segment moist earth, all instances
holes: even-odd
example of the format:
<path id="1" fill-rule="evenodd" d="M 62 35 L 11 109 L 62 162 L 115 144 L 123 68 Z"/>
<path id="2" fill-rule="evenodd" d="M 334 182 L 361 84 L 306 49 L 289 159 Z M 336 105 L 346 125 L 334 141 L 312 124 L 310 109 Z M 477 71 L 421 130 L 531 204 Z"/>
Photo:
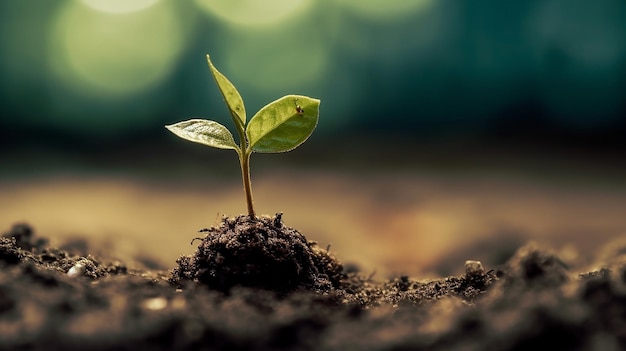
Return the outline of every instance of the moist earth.
<path id="1" fill-rule="evenodd" d="M 200 230 L 206 233 L 194 255 L 181 257 L 177 260 L 178 266 L 174 269 L 171 281 L 178 284 L 183 280 L 194 280 L 212 289 L 223 291 L 227 291 L 236 286 L 254 287 L 284 293 L 296 290 L 327 291 L 338 287 L 343 277 L 341 263 L 326 250 L 320 249 L 315 242 L 309 241 L 297 231 L 283 224 L 281 212 L 272 218 L 264 216 L 252 219 L 248 216 L 242 215 L 232 219 L 224 217 L 220 226 Z"/>
<path id="2" fill-rule="evenodd" d="M 283 223 L 282 215 L 271 217 L 248 217 L 224 218 L 219 226 L 203 230 L 196 252 L 190 256 L 181 256 L 172 270 L 127 267 L 124 262 L 90 254 L 90 248 L 83 243 L 69 243 L 60 248 L 52 247 L 27 224 L 16 225 L 0 237 L 0 350 L 407 350 L 522 350 L 547 347 L 563 350 L 626 350 L 626 245 L 615 244 L 604 254 L 596 269 L 578 273 L 571 270 L 559 256 L 534 244 L 523 245 L 502 267 L 484 267 L 477 261 L 466 261 L 465 274 L 424 281 L 401 275 L 381 282 L 353 269 L 345 269 L 337 258 Z M 448 257 L 453 262 L 465 262 L 466 257 Z"/>

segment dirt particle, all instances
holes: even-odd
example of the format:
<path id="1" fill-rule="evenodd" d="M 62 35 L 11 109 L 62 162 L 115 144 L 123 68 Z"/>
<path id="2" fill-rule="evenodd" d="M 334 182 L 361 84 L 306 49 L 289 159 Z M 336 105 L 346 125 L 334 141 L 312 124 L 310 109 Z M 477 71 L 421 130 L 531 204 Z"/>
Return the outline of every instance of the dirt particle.
<path id="1" fill-rule="evenodd" d="M 570 279 L 567 265 L 556 255 L 546 250 L 542 250 L 537 248 L 536 244 L 528 244 L 518 250 L 508 263 L 507 274 L 507 281 L 512 284 L 522 283 L 523 284 L 536 284 L 548 286 L 559 286 L 566 282 Z"/>
<path id="2" fill-rule="evenodd" d="M 5 264 L 12 265 L 18 264 L 21 260 L 23 255 L 22 255 L 21 251 L 17 246 L 16 239 L 11 237 L 0 237 L 0 262 L 4 262 Z"/>
<path id="3" fill-rule="evenodd" d="M 471 260 L 467 260 L 465 263 L 465 268 L 466 274 L 468 277 L 472 277 L 481 276 L 485 274 L 485 271 L 483 266 L 481 262 L 479 261 Z"/>

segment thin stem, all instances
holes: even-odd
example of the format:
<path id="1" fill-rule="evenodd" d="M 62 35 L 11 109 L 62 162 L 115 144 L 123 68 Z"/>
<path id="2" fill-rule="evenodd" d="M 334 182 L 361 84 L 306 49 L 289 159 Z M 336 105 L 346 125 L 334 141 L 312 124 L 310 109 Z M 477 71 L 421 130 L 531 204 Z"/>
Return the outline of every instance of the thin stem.
<path id="1" fill-rule="evenodd" d="M 248 213 L 250 218 L 253 219 L 255 218 L 255 214 L 253 206 L 253 202 L 251 186 L 250 171 L 250 166 L 249 164 L 251 152 L 247 152 L 244 148 L 240 155 L 240 160 L 242 175 L 243 184 L 246 198 Z"/>
<path id="2" fill-rule="evenodd" d="M 251 219 L 255 219 L 255 213 L 253 205 L 253 200 L 251 187 L 250 168 L 249 162 L 252 151 L 247 148 L 248 144 L 244 128 L 241 124 L 235 123 L 238 131 L 240 144 L 240 150 L 237 151 L 239 157 L 241 169 L 243 185 L 247 204 L 248 214 Z"/>

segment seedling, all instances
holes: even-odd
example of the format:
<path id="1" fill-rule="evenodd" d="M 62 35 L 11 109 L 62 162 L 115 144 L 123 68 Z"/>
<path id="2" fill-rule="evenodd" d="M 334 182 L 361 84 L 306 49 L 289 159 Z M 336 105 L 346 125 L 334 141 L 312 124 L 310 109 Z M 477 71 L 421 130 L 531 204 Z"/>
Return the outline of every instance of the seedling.
<path id="1" fill-rule="evenodd" d="M 272 102 L 262 108 L 246 123 L 246 114 L 243 101 L 239 93 L 231 82 L 221 73 L 217 70 L 207 54 L 208 64 L 212 74 L 222 94 L 239 136 L 239 146 L 235 141 L 233 135 L 226 127 L 215 121 L 202 119 L 192 119 L 165 126 L 169 131 L 186 140 L 221 149 L 232 149 L 237 152 L 240 163 L 244 190 L 249 216 L 255 218 L 251 186 L 250 169 L 250 157 L 253 152 L 268 153 L 275 153 L 291 151 L 304 142 L 312 133 L 318 122 L 320 100 L 300 95 L 288 95 Z"/>

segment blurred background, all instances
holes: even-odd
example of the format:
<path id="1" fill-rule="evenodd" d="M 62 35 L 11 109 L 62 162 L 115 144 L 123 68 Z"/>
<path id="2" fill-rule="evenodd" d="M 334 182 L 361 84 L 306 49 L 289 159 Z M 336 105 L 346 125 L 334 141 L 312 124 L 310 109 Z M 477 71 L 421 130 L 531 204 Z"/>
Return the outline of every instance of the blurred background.
<path id="1" fill-rule="evenodd" d="M 250 118 L 260 107 L 286 94 L 303 94 L 321 99 L 320 122 L 313 136 L 295 152 L 278 155 L 253 155 L 252 164 L 253 187 L 258 213 L 284 212 L 285 222 L 333 251 L 343 260 L 380 273 L 445 274 L 462 272 L 464 259 L 478 259 L 495 266 L 528 240 L 541 241 L 580 261 L 591 262 L 592 253 L 626 231 L 626 2 L 619 0 L 474 1 L 470 3 L 444 0 L 187 0 L 2 0 L 0 12 L 0 231 L 20 221 L 32 224 L 39 234 L 60 241 L 84 237 L 121 257 L 149 256 L 169 268 L 177 256 L 195 250 L 189 243 L 199 229 L 218 223 L 222 215 L 235 215 L 246 211 L 235 153 L 181 141 L 162 127 L 188 118 L 209 118 L 232 127 L 232 122 L 206 64 L 206 53 L 240 91 Z"/>

